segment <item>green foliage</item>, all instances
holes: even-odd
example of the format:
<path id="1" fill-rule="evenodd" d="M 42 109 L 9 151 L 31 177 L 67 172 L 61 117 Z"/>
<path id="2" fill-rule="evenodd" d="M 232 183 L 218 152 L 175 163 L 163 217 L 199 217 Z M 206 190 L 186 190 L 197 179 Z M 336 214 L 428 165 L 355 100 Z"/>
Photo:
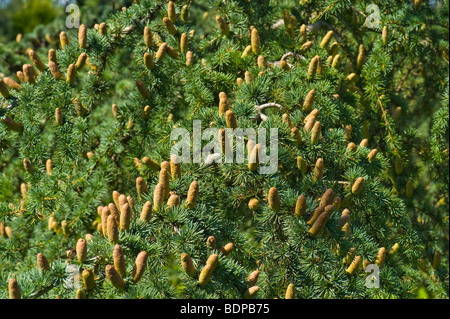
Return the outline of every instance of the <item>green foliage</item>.
<path id="1" fill-rule="evenodd" d="M 368 28 L 366 7 L 374 1 L 175 1 L 177 34 L 171 35 L 162 22 L 168 14 L 167 2 L 144 0 L 139 1 L 79 1 L 83 24 L 88 28 L 86 49 L 79 46 L 77 29 L 65 29 L 65 15 L 24 35 L 23 40 L 0 45 L 0 72 L 20 83 L 20 90 L 8 89 L 9 97 L 1 96 L 0 120 L 0 298 L 8 298 L 8 283 L 11 277 L 17 278 L 23 298 L 75 298 L 79 288 L 90 298 L 242 298 L 247 288 L 246 276 L 259 269 L 257 298 L 285 298 L 288 285 L 293 283 L 298 298 L 448 298 L 448 134 L 448 1 L 427 1 L 415 7 L 409 2 L 376 1 L 381 11 L 379 28 Z M 138 220 L 147 201 L 155 205 L 154 192 L 161 180 L 159 166 L 170 159 L 173 144 L 170 138 L 173 128 L 184 128 L 192 134 L 194 120 L 200 120 L 203 128 L 227 128 L 226 115 L 219 115 L 219 93 L 226 92 L 239 128 L 278 128 L 278 170 L 272 175 L 250 170 L 247 163 L 181 163 L 181 178 L 170 178 L 169 190 L 180 197 L 180 205 L 153 210 L 149 221 Z M 115 201 L 113 191 L 128 196 L 133 216 L 128 230 L 120 229 L 118 241 L 126 260 L 125 291 L 120 291 L 104 270 L 113 263 L 114 244 L 108 237 L 108 224 L 102 209 Z M 365 265 L 375 263 L 383 246 L 387 253 L 380 269 L 380 288 L 366 288 L 367 273 L 360 269 L 353 274 L 348 270 L 357 255 Z M 335 191 L 331 201 L 340 199 L 317 236 L 311 234 L 311 219 L 327 189 Z M 46 65 L 33 84 L 20 81 L 15 73 L 31 62 L 26 49 L 32 48 Z M 66 264 L 95 271 L 95 289 L 66 283 L 71 277 Z M 312 109 L 320 110 L 321 135 L 312 143 L 312 131 L 304 126 Z M 202 270 L 213 253 L 220 259 L 207 285 L 197 284 Z M 87 65 L 77 71 L 73 85 L 65 81 L 67 71 L 83 52 L 88 55 Z M 134 283 L 133 271 L 137 255 L 144 250 L 148 255 L 143 278 Z M 57 81 L 46 64 L 48 49 L 56 49 L 57 66 L 65 78 Z M 251 41 L 251 28 L 258 29 L 262 51 L 241 56 Z M 87 239 L 87 260 L 80 262 L 74 252 L 79 238 Z M 196 270 L 191 278 L 180 263 L 181 253 L 188 253 Z M 269 189 L 277 188 L 282 206 L 277 211 L 269 207 Z M 199 183 L 199 195 L 193 208 L 187 207 L 191 182 Z M 218 14 L 230 25 L 230 35 L 221 34 L 216 23 Z M 310 61 L 318 56 L 324 71 L 309 75 Z M 306 197 L 306 213 L 302 216 L 295 215 L 298 196 Z M 51 269 L 37 269 L 36 254 L 45 254 Z M 161 60 L 157 62 L 158 36 L 169 46 Z M 302 108 L 307 94 L 314 89 L 316 93 L 311 111 Z M 142 176 L 150 192 L 138 194 L 135 178 Z M 154 35 L 152 47 L 145 47 L 144 29 L 147 25 Z M 155 67 L 149 70 L 142 61 L 145 51 L 154 57 Z M 339 65 L 331 67 L 333 42 L 338 43 Z M 180 51 L 181 33 L 187 33 L 189 53 Z M 70 42 L 63 48 L 59 40 L 59 31 L 66 31 Z M 136 87 L 137 80 L 142 82 L 151 95 L 145 98 Z M 323 177 L 317 178 L 317 159 L 324 159 Z M 334 34 L 325 48 L 319 44 L 331 29 Z M 250 210 L 248 204 L 253 197 L 260 201 L 259 209 Z M 180 15 L 184 5 L 189 6 L 189 18 L 183 22 Z M 272 102 L 280 107 L 266 108 L 261 115 L 258 106 Z M 301 143 L 292 135 L 290 125 L 299 129 Z M 215 237 L 216 248 L 206 247 L 209 236 Z M 23 130 L 12 130 L 10 119 L 22 125 Z M 147 156 L 158 164 L 156 169 L 144 163 Z M 347 209 L 351 213 L 347 225 L 341 214 Z M 362 176 L 364 184 L 358 192 L 353 189 Z M 62 112 L 62 124 L 55 119 L 56 108 Z M 99 33 L 100 23 L 106 22 L 106 34 Z M 25 158 L 33 164 L 34 172 L 24 165 Z M 378 151 L 374 161 L 368 158 L 374 148 Z M 186 64 L 188 53 L 194 55 L 191 65 Z M 258 55 L 268 63 L 258 67 Z M 143 116 L 146 105 L 150 107 L 150 117 Z M 224 249 L 229 242 L 234 247 L 229 254 Z M 286 32 L 291 23 L 295 36 Z M 387 40 L 383 39 L 383 27 L 387 27 Z M 308 50 L 303 46 L 308 40 L 313 42 Z M 306 167 L 297 167 L 299 156 Z M 301 35 L 302 25 L 306 26 L 306 37 Z M 361 61 L 360 45 L 364 46 L 364 57 Z M 282 119 L 286 113 L 292 124 Z M 288 69 L 279 67 L 285 60 Z M 176 50 L 178 57 L 168 55 Z"/>

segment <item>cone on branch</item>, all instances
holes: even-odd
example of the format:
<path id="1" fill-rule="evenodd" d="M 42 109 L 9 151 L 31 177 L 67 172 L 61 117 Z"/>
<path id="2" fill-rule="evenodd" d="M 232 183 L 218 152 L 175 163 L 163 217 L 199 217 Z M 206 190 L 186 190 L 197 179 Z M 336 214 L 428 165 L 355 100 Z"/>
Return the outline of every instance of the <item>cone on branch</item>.
<path id="1" fill-rule="evenodd" d="M 116 270 L 113 265 L 107 265 L 105 268 L 105 270 L 106 278 L 111 282 L 114 287 L 122 291 L 126 291 L 125 290 L 126 285 L 125 282 Z"/>
<path id="2" fill-rule="evenodd" d="M 199 185 L 197 181 L 193 181 L 190 185 L 187 196 L 186 203 L 186 208 L 189 209 L 193 209 L 196 204 L 198 198 L 199 192 Z"/>
<path id="3" fill-rule="evenodd" d="M 190 256 L 186 253 L 182 253 L 181 256 L 181 265 L 186 274 L 191 277 L 195 277 L 196 275 L 196 270 L 193 262 Z"/>
<path id="4" fill-rule="evenodd" d="M 49 270 L 50 268 L 49 262 L 48 261 L 46 257 L 42 253 L 38 253 L 37 256 L 37 265 L 40 270 Z"/>
<path id="5" fill-rule="evenodd" d="M 145 271 L 147 262 L 148 256 L 147 252 L 143 251 L 141 251 L 138 255 L 136 259 L 134 267 L 132 273 L 133 281 L 136 283 L 140 281 Z"/>
<path id="6" fill-rule="evenodd" d="M 87 257 L 87 244 L 85 239 L 79 238 L 76 246 L 76 250 L 77 258 L 80 263 L 84 263 L 86 261 Z"/>
<path id="7" fill-rule="evenodd" d="M 281 202 L 277 188 L 273 187 L 272 186 L 269 190 L 268 195 L 268 205 L 273 211 L 277 212 L 279 211 L 281 206 Z"/>

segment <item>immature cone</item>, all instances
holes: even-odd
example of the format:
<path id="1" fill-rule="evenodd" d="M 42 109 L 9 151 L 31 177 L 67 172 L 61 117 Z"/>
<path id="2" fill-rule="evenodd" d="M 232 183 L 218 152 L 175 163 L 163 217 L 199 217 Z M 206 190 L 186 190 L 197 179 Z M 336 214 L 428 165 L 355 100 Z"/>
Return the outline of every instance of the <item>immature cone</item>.
<path id="1" fill-rule="evenodd" d="M 241 78 L 239 76 L 236 80 L 236 84 L 239 86 L 243 84 L 244 82 L 245 81 Z"/>
<path id="2" fill-rule="evenodd" d="M 230 107 L 230 103 L 228 98 L 225 92 L 220 92 L 219 97 L 219 116 L 221 116 L 228 111 Z"/>
<path id="3" fill-rule="evenodd" d="M 55 120 L 56 124 L 60 125 L 60 127 L 63 123 L 63 119 L 60 108 L 56 108 L 55 111 Z"/>
<path id="4" fill-rule="evenodd" d="M 170 1 L 169 0 L 168 6 L 168 10 L 167 8 L 168 13 L 168 17 L 171 22 L 174 23 L 175 23 L 176 19 L 176 15 L 175 6 L 174 2 Z"/>
<path id="5" fill-rule="evenodd" d="M 119 230 L 118 225 L 116 219 L 113 215 L 109 215 L 107 219 L 107 234 L 109 242 L 114 244 L 118 243 L 119 239 Z"/>
<path id="6" fill-rule="evenodd" d="M 11 278 L 9 281 L 8 286 L 9 295 L 9 299 L 21 299 L 21 293 L 20 288 L 16 279 L 15 278 Z"/>
<path id="7" fill-rule="evenodd" d="M 172 154 L 171 156 L 170 163 L 170 170 L 172 178 L 173 179 L 175 180 L 180 178 L 181 176 L 181 159 L 176 154 Z"/>
<path id="8" fill-rule="evenodd" d="M 11 89 L 13 89 L 19 92 L 22 87 L 17 82 L 12 79 L 8 77 L 4 77 L 3 80 L 4 83 Z M 1 79 L 0 81 L 1 83 Z"/>
<path id="9" fill-rule="evenodd" d="M 290 283 L 288 286 L 287 290 L 286 291 L 285 299 L 295 299 L 295 287 L 293 283 Z"/>
<path id="10" fill-rule="evenodd" d="M 151 95 L 147 88 L 145 86 L 143 82 L 139 80 L 136 80 L 136 86 L 139 92 L 144 98 L 149 99 Z"/>
<path id="11" fill-rule="evenodd" d="M 137 194 L 141 199 L 144 194 L 148 194 L 149 192 L 149 191 L 144 179 L 142 177 L 138 177 L 136 180 L 136 182 Z"/>
<path id="12" fill-rule="evenodd" d="M 245 58 L 246 57 L 250 54 L 251 51 L 252 53 L 252 47 L 251 45 L 247 45 L 241 55 L 241 59 Z"/>
<path id="13" fill-rule="evenodd" d="M 372 163 L 375 161 L 377 153 L 378 153 L 378 150 L 377 149 L 373 149 L 368 155 L 368 160 L 371 164 Z"/>
<path id="14" fill-rule="evenodd" d="M 273 211 L 277 212 L 280 210 L 281 204 L 281 200 L 280 200 L 278 191 L 275 187 L 271 187 L 268 194 L 268 205 Z"/>
<path id="15" fill-rule="evenodd" d="M 352 187 L 352 194 L 356 195 L 360 193 L 362 191 L 364 184 L 364 179 L 363 177 L 359 177 L 354 183 Z"/>
<path id="16" fill-rule="evenodd" d="M 299 218 L 300 217 L 304 215 L 306 211 L 306 198 L 304 195 L 300 195 L 297 200 L 296 202 L 295 211 L 295 216 Z"/>
<path id="17" fill-rule="evenodd" d="M 173 24 L 169 19 L 170 18 L 164 17 L 163 19 L 163 23 L 168 32 L 172 35 L 176 35 L 177 34 L 177 30 Z"/>
<path id="18" fill-rule="evenodd" d="M 9 90 L 7 86 L 1 78 L 0 79 L 0 93 L 4 98 L 8 98 L 10 95 Z"/>
<path id="19" fill-rule="evenodd" d="M 260 53 L 261 49 L 260 39 L 258 31 L 256 28 L 253 28 L 251 32 L 251 42 L 252 50 L 255 55 L 257 55 Z"/>
<path id="20" fill-rule="evenodd" d="M 158 50 L 155 55 L 155 59 L 159 61 L 161 61 L 167 52 L 167 46 L 168 48 L 166 41 L 159 46 Z"/>
<path id="21" fill-rule="evenodd" d="M 306 42 L 302 45 L 300 49 L 302 53 L 305 53 L 312 47 L 313 43 L 312 41 L 308 41 Z"/>
<path id="22" fill-rule="evenodd" d="M 37 265 L 40 270 L 49 270 L 50 268 L 50 267 L 49 263 L 47 259 L 42 253 L 38 253 L 37 256 Z"/>
<path id="23" fill-rule="evenodd" d="M 315 210 L 311 216 L 307 223 L 308 225 L 312 226 L 321 214 L 324 212 L 325 206 L 319 205 Z"/>
<path id="24" fill-rule="evenodd" d="M 67 221 L 65 220 L 64 220 L 61 222 L 61 226 L 62 234 L 67 237 L 69 234 L 69 226 Z"/>
<path id="25" fill-rule="evenodd" d="M 389 252 L 389 255 L 394 256 L 398 253 L 400 246 L 398 243 L 395 243 L 391 248 Z"/>
<path id="26" fill-rule="evenodd" d="M 128 231 L 130 227 L 132 216 L 132 210 L 129 204 L 130 203 L 125 203 L 121 208 L 120 220 L 119 227 L 121 230 L 125 230 Z"/>
<path id="27" fill-rule="evenodd" d="M 198 282 L 200 286 L 204 287 L 210 281 L 212 274 L 214 270 L 211 264 L 206 264 L 203 268 L 200 273 Z"/>
<path id="28" fill-rule="evenodd" d="M 294 139 L 295 140 L 295 144 L 297 147 L 301 145 L 302 143 L 302 138 L 299 129 L 297 127 L 293 127 L 291 130 L 291 135 Z"/>
<path id="29" fill-rule="evenodd" d="M 166 50 L 167 56 L 168 54 L 171 58 L 175 59 L 178 59 L 178 53 L 173 47 L 169 46 L 167 46 Z"/>
<path id="30" fill-rule="evenodd" d="M 252 80 L 252 76 L 250 72 L 248 71 L 246 71 L 244 75 L 245 80 L 246 84 L 250 84 L 250 83 Z"/>
<path id="31" fill-rule="evenodd" d="M 136 259 L 132 274 L 133 280 L 136 284 L 141 279 L 143 275 L 146 268 L 147 261 L 148 257 L 148 255 L 145 251 L 141 251 L 138 255 Z"/>
<path id="32" fill-rule="evenodd" d="M 251 299 L 256 295 L 260 288 L 257 286 L 253 286 L 251 287 L 250 287 L 244 291 L 243 296 L 244 299 Z"/>
<path id="33" fill-rule="evenodd" d="M 27 81 L 23 72 L 21 71 L 17 71 L 16 74 L 20 82 L 23 83 L 27 82 Z"/>
<path id="34" fill-rule="evenodd" d="M 144 222 L 149 222 L 151 218 L 152 212 L 152 203 L 149 201 L 147 201 L 143 206 L 143 208 L 140 217 L 139 221 Z"/>
<path id="35" fill-rule="evenodd" d="M 67 35 L 63 30 L 60 34 L 60 41 L 62 49 L 64 49 L 67 44 L 69 43 L 69 39 Z"/>
<path id="36" fill-rule="evenodd" d="M 301 156 L 298 156 L 297 159 L 297 167 L 304 175 L 307 171 L 307 167 L 308 168 L 306 163 Z"/>
<path id="37" fill-rule="evenodd" d="M 292 130 L 293 126 L 291 120 L 289 116 L 289 114 L 284 113 L 282 116 L 282 122 L 287 124 L 289 128 L 291 128 Z"/>
<path id="38" fill-rule="evenodd" d="M 199 192 L 199 185 L 197 181 L 193 181 L 190 185 L 187 196 L 186 203 L 186 208 L 189 209 L 193 209 L 195 205 L 198 198 Z"/>
<path id="39" fill-rule="evenodd" d="M 216 18 L 216 22 L 218 26 L 220 32 L 225 35 L 228 36 L 230 34 L 230 30 L 228 25 L 223 18 L 219 15 L 217 15 Z"/>
<path id="40" fill-rule="evenodd" d="M 413 189 L 413 184 L 411 180 L 408 180 L 406 184 L 406 188 L 405 195 L 407 198 L 411 198 L 412 197 Z"/>
<path id="41" fill-rule="evenodd" d="M 23 161 L 24 167 L 27 172 L 31 174 L 35 171 L 34 167 L 28 159 L 24 159 Z"/>
<path id="42" fill-rule="evenodd" d="M 155 187 L 153 200 L 154 206 L 154 210 L 157 211 L 161 209 L 164 205 L 164 186 L 159 183 L 158 183 L 156 187 Z"/>
<path id="43" fill-rule="evenodd" d="M 388 28 L 387 26 L 383 26 L 382 31 L 382 40 L 384 45 L 386 45 L 388 41 Z"/>
<path id="44" fill-rule="evenodd" d="M 356 256 L 355 258 L 347 269 L 346 272 L 350 275 L 352 275 L 357 272 L 361 265 L 362 261 L 362 260 L 361 256 Z"/>
<path id="45" fill-rule="evenodd" d="M 402 108 L 400 107 L 396 107 L 394 111 L 393 110 L 392 118 L 397 121 L 398 120 L 400 119 L 402 112 Z"/>
<path id="46" fill-rule="evenodd" d="M 259 57 L 258 55 L 257 63 L 258 67 L 263 68 L 265 68 L 267 66 L 267 62 L 266 62 L 264 57 L 261 54 Z"/>
<path id="47" fill-rule="evenodd" d="M 107 265 L 105 269 L 105 272 L 106 276 L 110 282 L 111 282 L 114 287 L 122 291 L 126 290 L 125 289 L 125 282 L 116 270 L 113 265 Z"/>
<path id="48" fill-rule="evenodd" d="M 386 257 L 386 251 L 385 247 L 381 247 L 378 252 L 377 257 L 375 263 L 377 266 L 382 267 L 385 261 Z"/>
<path id="49" fill-rule="evenodd" d="M 125 276 L 126 268 L 125 260 L 123 252 L 120 245 L 116 244 L 113 249 L 113 261 L 114 267 L 119 275 L 123 278 Z"/>
<path id="50" fill-rule="evenodd" d="M 319 158 L 316 162 L 314 170 L 314 181 L 316 181 L 320 180 L 323 176 L 324 167 L 324 163 L 322 158 Z"/>
<path id="51" fill-rule="evenodd" d="M 341 214 L 340 220 L 339 223 L 339 227 L 341 228 L 349 221 L 350 217 L 350 211 L 348 209 L 344 209 Z"/>
<path id="52" fill-rule="evenodd" d="M 329 53 L 329 55 L 333 57 L 338 53 L 339 47 L 339 43 L 335 41 L 334 41 L 331 46 Z"/>
<path id="53" fill-rule="evenodd" d="M 303 111 L 308 112 L 311 110 L 313 104 L 315 99 L 316 92 L 313 88 L 312 90 L 310 90 L 306 97 L 304 102 L 303 105 Z"/>
<path id="54" fill-rule="evenodd" d="M 81 24 L 79 28 L 78 34 L 79 48 L 86 48 L 87 40 L 87 30 L 84 24 Z"/>
<path id="55" fill-rule="evenodd" d="M 92 290 L 95 286 L 95 278 L 93 270 L 89 268 L 90 269 L 87 269 L 83 270 L 82 275 L 84 286 L 85 286 L 87 290 Z"/>
<path id="56" fill-rule="evenodd" d="M 87 297 L 85 291 L 82 289 L 77 289 L 76 291 L 76 295 L 75 299 L 87 299 Z"/>
<path id="57" fill-rule="evenodd" d="M 359 47 L 359 52 L 357 58 L 357 69 L 360 70 L 361 70 L 365 62 L 365 53 L 364 46 L 361 44 Z"/>
<path id="58" fill-rule="evenodd" d="M 77 258 L 80 263 L 84 263 L 86 261 L 87 257 L 87 244 L 85 240 L 86 239 L 79 238 L 76 246 L 76 250 Z"/>
<path id="59" fill-rule="evenodd" d="M 31 60 L 36 68 L 41 72 L 45 70 L 46 68 L 45 64 L 42 61 L 34 50 L 30 50 L 28 53 Z"/>
<path id="60" fill-rule="evenodd" d="M 331 65 L 331 68 L 335 68 L 336 69 L 339 65 L 340 60 L 341 56 L 340 54 L 336 54 L 333 58 Z"/>
<path id="61" fill-rule="evenodd" d="M 316 73 L 318 64 L 317 56 L 316 56 L 312 58 L 309 64 L 308 72 L 308 76 L 310 77 L 314 77 Z"/>
<path id="62" fill-rule="evenodd" d="M 234 245 L 233 243 L 229 243 L 224 246 L 223 246 L 221 250 L 220 250 L 224 256 L 228 256 L 233 250 L 234 249 Z"/>
<path id="63" fill-rule="evenodd" d="M 280 63 L 280 68 L 287 71 L 290 70 L 290 66 L 288 64 L 285 60 L 282 60 Z"/>
<path id="64" fill-rule="evenodd" d="M 5 229 L 5 231 L 7 238 L 12 238 L 13 236 L 13 230 L 8 226 L 6 226 Z"/>
<path id="65" fill-rule="evenodd" d="M 256 285 L 260 272 L 259 270 L 255 270 L 246 278 L 246 282 L 248 287 L 252 287 Z"/>
<path id="66" fill-rule="evenodd" d="M 182 52 L 186 52 L 188 48 L 188 38 L 186 33 L 183 33 L 180 38 L 180 51 Z"/>
<path id="67" fill-rule="evenodd" d="M 191 277 L 195 277 L 196 271 L 194 264 L 190 256 L 186 253 L 182 253 L 181 256 L 181 265 L 186 274 Z"/>
<path id="68" fill-rule="evenodd" d="M 107 236 L 108 229 L 107 228 L 107 224 L 108 218 L 111 214 L 110 210 L 108 206 L 106 206 L 102 208 L 101 216 L 102 226 L 102 231 L 104 236 Z"/>
<path id="69" fill-rule="evenodd" d="M 250 154 L 249 159 L 248 166 L 249 170 L 254 171 L 259 167 L 259 156 L 260 144 L 256 144 L 253 148 Z"/>
<path id="70" fill-rule="evenodd" d="M 192 51 L 188 51 L 186 54 L 186 66 L 188 66 L 192 64 L 193 62 L 193 55 Z"/>
<path id="71" fill-rule="evenodd" d="M 148 157 L 144 157 L 142 160 L 142 163 L 148 167 L 150 169 L 154 171 L 159 171 L 160 169 L 160 165 L 156 162 Z"/>
<path id="72" fill-rule="evenodd" d="M 86 62 L 87 58 L 87 54 L 83 52 L 84 53 L 81 53 L 77 60 L 76 64 L 75 65 L 77 70 L 81 70 L 84 66 Z"/>
<path id="73" fill-rule="evenodd" d="M 64 79 L 64 76 L 55 63 L 51 61 L 48 62 L 49 69 L 52 75 L 56 80 L 60 80 Z"/>
<path id="74" fill-rule="evenodd" d="M 253 211 L 255 211 L 259 208 L 260 204 L 259 200 L 255 198 L 254 198 L 250 199 L 250 200 L 248 204 L 249 209 Z"/>
<path id="75" fill-rule="evenodd" d="M 316 144 L 320 138 L 321 137 L 321 133 L 322 127 L 320 121 L 316 121 L 316 122 L 313 127 L 311 133 L 311 144 Z"/>
<path id="76" fill-rule="evenodd" d="M 330 188 L 325 191 L 320 200 L 320 206 L 321 204 L 324 208 L 325 207 L 328 205 L 332 204 L 333 200 L 335 196 L 334 190 Z"/>
<path id="77" fill-rule="evenodd" d="M 436 250 L 433 257 L 433 263 L 432 265 L 434 269 L 438 269 L 440 267 L 441 263 L 442 255 L 440 251 L 438 250 Z"/>
<path id="78" fill-rule="evenodd" d="M 232 110 L 229 110 L 225 112 L 225 116 L 226 122 L 228 128 L 236 129 L 237 127 L 237 122 L 234 114 Z"/>
<path id="79" fill-rule="evenodd" d="M 76 73 L 76 66 L 74 64 L 70 64 L 67 70 L 66 78 L 66 82 L 71 85 L 73 85 L 75 79 Z"/>
<path id="80" fill-rule="evenodd" d="M 184 5 L 181 10 L 180 15 L 181 20 L 185 22 L 185 24 L 188 20 L 189 14 L 189 5 Z"/>
<path id="81" fill-rule="evenodd" d="M 164 169 L 161 169 L 159 177 L 159 185 L 160 183 L 163 187 L 164 193 L 164 197 L 166 200 L 169 196 L 170 189 L 169 180 L 169 174 L 168 170 L 163 168 Z"/>
<path id="82" fill-rule="evenodd" d="M 37 75 L 33 67 L 29 64 L 24 64 L 23 67 L 23 72 L 26 82 L 30 83 L 28 84 L 33 84 L 35 83 L 35 79 L 37 76 Z"/>
<path id="83" fill-rule="evenodd" d="M 180 205 L 180 199 L 178 195 L 174 194 L 171 194 L 167 202 L 167 204 L 168 208 L 172 208 Z"/>
<path id="84" fill-rule="evenodd" d="M 302 24 L 300 28 L 299 34 L 300 36 L 300 38 L 303 42 L 306 38 L 307 34 L 307 26 L 304 24 Z"/>
<path id="85" fill-rule="evenodd" d="M 337 211 L 340 207 L 341 203 L 341 198 L 339 196 L 335 196 L 332 202 L 332 204 L 335 208 Z"/>
<path id="86" fill-rule="evenodd" d="M 335 33 L 331 30 L 327 32 L 327 33 L 322 40 L 320 44 L 321 49 L 322 48 L 325 48 L 330 42 L 334 34 Z"/>
<path id="87" fill-rule="evenodd" d="M 214 236 L 209 236 L 207 239 L 206 245 L 208 249 L 212 250 L 216 249 L 216 240 Z"/>
<path id="88" fill-rule="evenodd" d="M 99 26 L 98 28 L 99 34 L 106 36 L 107 34 L 107 26 L 105 22 L 102 22 Z"/>
<path id="89" fill-rule="evenodd" d="M 394 165 L 396 174 L 398 175 L 402 174 L 403 170 L 403 160 L 400 156 L 396 157 Z"/>
<path id="90" fill-rule="evenodd" d="M 316 73 L 319 74 L 323 74 L 324 70 L 322 61 L 319 55 L 316 55 L 317 66 Z"/>
<path id="91" fill-rule="evenodd" d="M 153 44 L 152 35 L 150 28 L 147 26 L 145 26 L 144 31 L 144 43 L 145 41 L 146 48 L 151 48 Z"/>

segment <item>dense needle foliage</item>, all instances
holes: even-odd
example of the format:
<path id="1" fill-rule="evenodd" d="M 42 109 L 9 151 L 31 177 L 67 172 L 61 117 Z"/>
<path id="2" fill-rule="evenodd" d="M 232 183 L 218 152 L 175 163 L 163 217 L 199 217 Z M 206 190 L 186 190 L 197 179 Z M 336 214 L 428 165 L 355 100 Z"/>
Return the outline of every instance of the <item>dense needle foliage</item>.
<path id="1" fill-rule="evenodd" d="M 66 28 L 67 13 L 0 47 L 0 298 L 448 298 L 449 204 L 448 55 L 449 1 L 216 0 L 138 1 L 78 1 L 86 36 L 77 28 Z M 239 128 L 278 128 L 278 168 L 274 174 L 263 174 L 247 161 L 254 149 L 246 138 L 245 163 L 175 163 L 171 154 L 173 128 L 184 128 L 193 133 L 193 120 L 201 120 L 201 129 L 234 127 L 233 118 Z M 367 288 L 368 264 L 379 266 L 379 288 Z M 373 4 L 379 9 L 379 22 L 374 14 Z"/>

